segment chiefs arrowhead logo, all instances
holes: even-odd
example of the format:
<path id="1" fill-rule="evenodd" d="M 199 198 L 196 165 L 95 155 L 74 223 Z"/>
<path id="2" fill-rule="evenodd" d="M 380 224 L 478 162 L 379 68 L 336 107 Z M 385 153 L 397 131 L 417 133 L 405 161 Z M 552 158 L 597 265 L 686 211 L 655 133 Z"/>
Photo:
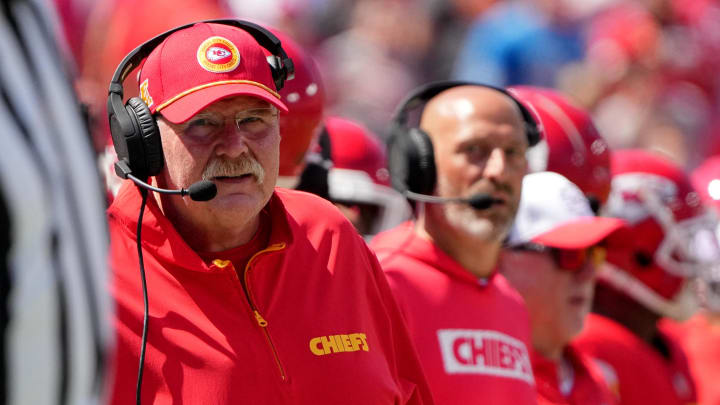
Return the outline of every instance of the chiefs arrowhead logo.
<path id="1" fill-rule="evenodd" d="M 230 41 L 222 37 L 216 36 L 207 39 L 198 47 L 197 54 L 198 63 L 206 70 L 210 72 L 217 73 L 229 72 L 237 68 L 240 62 L 240 55 L 236 46 Z"/>
<path id="2" fill-rule="evenodd" d="M 206 56 L 208 60 L 214 63 L 221 63 L 220 61 L 228 58 L 232 56 L 231 52 L 223 48 L 216 46 L 211 46 L 206 52 Z"/>

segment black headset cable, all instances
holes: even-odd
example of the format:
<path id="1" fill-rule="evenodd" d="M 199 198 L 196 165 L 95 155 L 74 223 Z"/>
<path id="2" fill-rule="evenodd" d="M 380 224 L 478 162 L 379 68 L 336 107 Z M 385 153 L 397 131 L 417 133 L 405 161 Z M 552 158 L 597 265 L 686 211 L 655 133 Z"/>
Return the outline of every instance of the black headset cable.
<path id="1" fill-rule="evenodd" d="M 143 216 L 148 196 L 148 190 L 140 187 L 137 188 L 141 193 L 142 197 L 142 201 L 139 213 L 136 235 L 137 248 L 138 252 L 140 273 L 141 277 L 144 307 L 143 326 L 138 372 L 136 391 L 136 404 L 141 405 L 141 394 L 144 363 L 146 349 L 149 315 L 148 295 L 143 256 L 141 244 L 141 233 Z"/>

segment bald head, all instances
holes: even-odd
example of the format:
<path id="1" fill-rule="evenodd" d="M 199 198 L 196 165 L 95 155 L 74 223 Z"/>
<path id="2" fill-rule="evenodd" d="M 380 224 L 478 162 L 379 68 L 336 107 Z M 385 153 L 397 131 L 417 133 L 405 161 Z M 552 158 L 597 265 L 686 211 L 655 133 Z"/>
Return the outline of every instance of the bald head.
<path id="1" fill-rule="evenodd" d="M 468 85 L 451 88 L 442 92 L 430 100 L 425 107 L 421 118 L 420 127 L 428 133 L 434 139 L 437 135 L 446 133 L 450 130 L 458 127 L 474 118 L 481 118 L 489 123 L 498 124 L 504 127 L 515 127 L 524 133 L 524 120 L 519 108 L 515 102 L 506 95 L 494 89 L 485 87 Z"/>

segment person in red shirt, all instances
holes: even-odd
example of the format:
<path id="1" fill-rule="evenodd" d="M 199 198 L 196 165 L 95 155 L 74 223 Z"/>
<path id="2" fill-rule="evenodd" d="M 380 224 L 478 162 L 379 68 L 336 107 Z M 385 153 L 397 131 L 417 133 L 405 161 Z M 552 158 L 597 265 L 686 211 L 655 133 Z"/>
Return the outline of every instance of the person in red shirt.
<path id="1" fill-rule="evenodd" d="M 530 331 L 528 314 L 520 296 L 495 269 L 503 240 L 510 228 L 520 197 L 522 178 L 527 171 L 526 149 L 538 141 L 537 128 L 528 111 L 504 90 L 481 85 L 458 82 L 439 82 L 422 87 L 409 96 L 396 113 L 393 133 L 388 141 L 389 166 L 393 185 L 416 203 L 417 219 L 375 236 L 371 245 L 376 252 L 407 322 L 436 401 L 440 404 L 536 404 L 536 396 L 529 351 Z M 408 114 L 426 101 L 418 128 L 408 125 Z"/>
<path id="2" fill-rule="evenodd" d="M 623 225 L 622 220 L 594 216 L 590 203 L 579 188 L 563 176 L 552 172 L 537 172 L 525 176 L 519 209 L 500 261 L 500 271 L 523 297 L 529 311 L 532 328 L 532 364 L 537 387 L 539 404 L 558 404 L 609 405 L 616 403 L 601 374 L 588 358 L 577 351 L 571 341 L 582 329 L 584 321 L 591 308 L 595 278 L 595 268 L 604 258 L 604 249 L 599 245 L 605 237 Z"/>
<path id="3" fill-rule="evenodd" d="M 292 63 L 270 32 L 248 22 L 229 20 L 186 25 L 143 44 L 120 64 L 111 83 L 108 103 L 110 124 L 118 158 L 115 172 L 136 182 L 126 181 L 108 211 L 111 240 L 112 291 L 115 299 L 116 351 L 112 357 L 111 403 L 196 404 L 429 404 L 434 403 L 406 328 L 377 260 L 351 225 L 331 203 L 307 193 L 274 187 L 279 170 L 279 112 L 288 110 L 277 91 L 292 74 Z M 141 99 L 134 98 L 123 104 L 122 81 L 143 60 L 139 76 Z M 140 180 L 147 178 L 163 192 L 150 197 Z M 272 54 L 269 62 L 263 48 Z M 174 195 L 168 189 L 183 189 Z"/>
<path id="4" fill-rule="evenodd" d="M 720 260 L 720 249 L 714 232 L 717 222 L 704 208 L 698 195 L 684 171 L 670 160 L 656 153 L 640 150 L 614 150 L 611 157 L 612 184 L 609 199 L 603 210 L 606 215 L 623 219 L 628 224 L 606 238 L 607 260 L 599 270 L 593 311 L 576 343 L 579 349 L 593 357 L 603 369 L 609 384 L 617 392 L 621 404 L 644 404 L 663 405 L 697 403 L 695 385 L 690 372 L 686 355 L 678 343 L 659 323 L 662 316 L 681 321 L 691 316 L 697 308 L 693 277 L 704 278 Z"/>
<path id="5" fill-rule="evenodd" d="M 720 268 L 716 267 L 714 272 L 710 273 L 708 278 L 701 280 L 699 284 L 702 310 L 685 322 L 677 322 L 667 319 L 662 320 L 662 327 L 678 341 L 687 354 L 691 372 L 695 380 L 697 388 L 698 404 L 705 405 L 715 405 L 720 404 L 720 387 L 718 383 L 720 376 Z M 691 181 L 710 210 L 720 216 L 720 156 L 715 156 L 708 159 L 691 173 Z M 716 229 L 716 235 L 720 239 L 720 224 Z"/>

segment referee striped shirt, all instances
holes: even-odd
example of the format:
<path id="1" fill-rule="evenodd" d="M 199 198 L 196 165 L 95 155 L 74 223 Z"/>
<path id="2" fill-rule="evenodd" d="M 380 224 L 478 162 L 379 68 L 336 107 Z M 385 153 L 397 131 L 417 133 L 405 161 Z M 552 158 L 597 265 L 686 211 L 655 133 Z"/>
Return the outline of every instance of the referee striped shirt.
<path id="1" fill-rule="evenodd" d="M 105 354 L 108 343 L 110 299 L 106 291 L 107 267 L 106 260 L 108 239 L 103 196 L 88 133 L 59 47 L 56 22 L 52 0 L 2 0 L 0 6 L 0 322 L 3 352 L 0 367 L 0 399 L 3 404 L 101 404 Z"/>

